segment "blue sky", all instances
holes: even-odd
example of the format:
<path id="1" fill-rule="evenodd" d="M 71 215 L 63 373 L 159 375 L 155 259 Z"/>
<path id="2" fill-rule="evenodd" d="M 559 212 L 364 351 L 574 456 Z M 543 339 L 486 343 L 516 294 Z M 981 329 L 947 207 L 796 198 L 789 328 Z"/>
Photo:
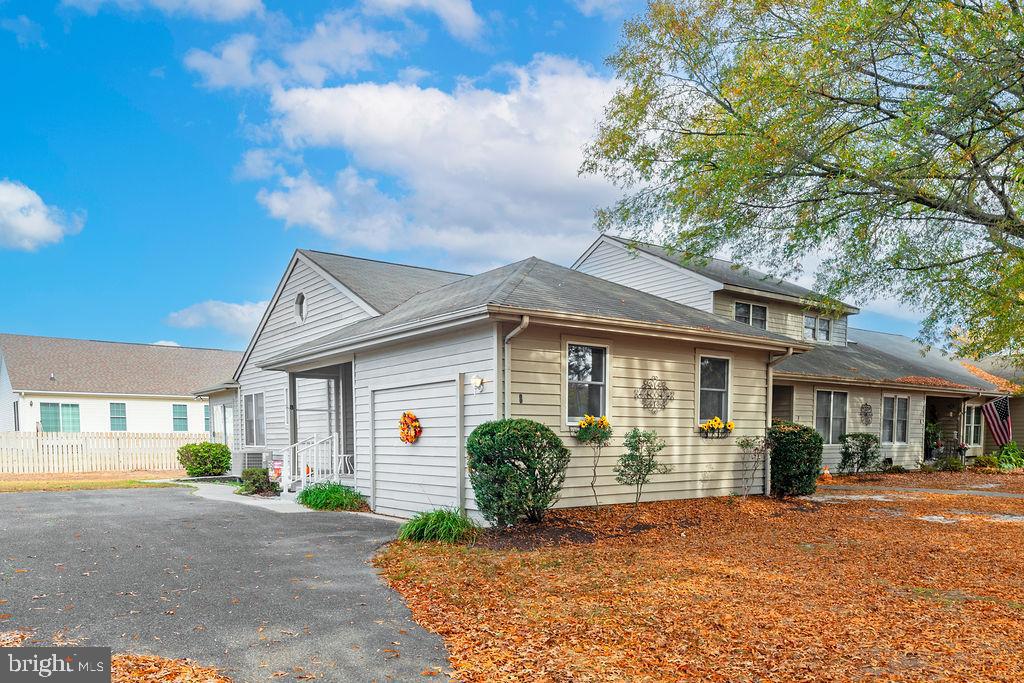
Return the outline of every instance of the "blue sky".
<path id="1" fill-rule="evenodd" d="M 8 287 L 0 305 L 0 332 L 241 348 L 296 246 L 473 272 L 531 255 L 570 264 L 593 238 L 592 209 L 613 199 L 616 191 L 599 179 L 576 177 L 582 148 L 615 84 L 602 59 L 615 48 L 622 20 L 643 6 L 629 0 L 551 0 L 531 3 L 458 0 L 361 0 L 350 3 L 248 0 L 0 0 L 0 53 L 6 98 L 0 110 L 0 270 Z M 891 303 L 879 302 L 856 320 L 859 326 L 915 334 L 915 322 Z"/>

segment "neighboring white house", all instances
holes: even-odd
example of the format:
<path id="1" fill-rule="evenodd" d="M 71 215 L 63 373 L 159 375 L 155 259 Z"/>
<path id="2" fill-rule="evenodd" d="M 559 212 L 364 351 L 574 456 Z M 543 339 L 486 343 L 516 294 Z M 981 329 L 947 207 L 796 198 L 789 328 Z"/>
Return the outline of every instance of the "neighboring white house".
<path id="1" fill-rule="evenodd" d="M 925 424 L 938 424 L 946 446 L 955 446 L 962 439 L 970 446 L 968 456 L 980 455 L 986 443 L 980 405 L 1003 392 L 997 384 L 969 372 L 959 362 L 904 336 L 867 331 L 849 326 L 849 317 L 859 310 L 847 304 L 840 316 L 828 313 L 818 292 L 715 258 L 706 263 L 681 263 L 679 257 L 660 246 L 602 235 L 580 257 L 572 268 L 686 304 L 758 329 L 775 332 L 813 345 L 810 351 L 782 360 L 772 368 L 771 417 L 815 426 L 825 439 L 825 463 L 834 467 L 840 458 L 839 437 L 845 432 L 870 432 L 880 437 L 884 456 L 905 467 L 916 467 L 925 456 Z"/>
<path id="2" fill-rule="evenodd" d="M 193 396 L 194 387 L 231 375 L 242 355 L 232 351 L 6 334 L 0 334 L 0 432 L 84 432 L 199 433 L 212 431 L 210 406 L 207 401 Z"/>

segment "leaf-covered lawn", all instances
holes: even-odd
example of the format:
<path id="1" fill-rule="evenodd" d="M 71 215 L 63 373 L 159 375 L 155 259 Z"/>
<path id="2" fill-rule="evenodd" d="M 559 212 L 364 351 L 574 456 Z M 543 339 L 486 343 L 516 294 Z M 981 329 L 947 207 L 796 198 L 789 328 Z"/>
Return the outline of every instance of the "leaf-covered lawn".
<path id="1" fill-rule="evenodd" d="M 584 540 L 531 550 L 393 543 L 375 560 L 391 584 L 405 596 L 418 622 L 445 637 L 455 674 L 465 681 L 665 681 L 695 678 L 711 680 L 1024 680 L 1024 521 L 1002 521 L 1024 514 L 1024 500 L 906 494 L 882 500 L 840 498 L 838 502 L 779 502 L 761 499 L 708 499 L 643 505 L 632 519 L 629 507 L 555 511 L 551 526 L 574 529 L 572 534 L 544 534 Z M 529 547 L 522 537 L 513 537 L 517 547 Z M 492 535 L 484 543 L 501 545 Z"/>
<path id="2" fill-rule="evenodd" d="M 931 473 L 911 472 L 896 474 L 868 474 L 835 476 L 832 483 L 839 485 L 866 485 L 878 487 L 901 487 L 942 489 L 946 490 L 957 489 L 965 490 L 972 489 L 1005 492 L 1024 493 L 1024 470 L 1015 470 L 1008 472 L 973 471 L 959 472 L 935 472 Z"/>

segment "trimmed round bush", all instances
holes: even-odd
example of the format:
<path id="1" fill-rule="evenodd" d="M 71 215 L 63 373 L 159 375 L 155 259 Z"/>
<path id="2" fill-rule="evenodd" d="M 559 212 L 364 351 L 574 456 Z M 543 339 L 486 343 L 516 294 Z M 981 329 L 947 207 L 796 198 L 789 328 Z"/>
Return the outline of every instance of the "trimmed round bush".
<path id="1" fill-rule="evenodd" d="M 190 477 L 221 476 L 231 468 L 231 453 L 228 446 L 220 443 L 203 442 L 194 444 L 186 444 L 178 449 L 178 459 L 180 463 Z"/>
<path id="2" fill-rule="evenodd" d="M 485 519 L 498 526 L 508 526 L 523 520 L 536 523 L 541 521 L 546 511 L 558 500 L 571 454 L 558 436 L 547 426 L 528 419 L 506 419 L 482 424 L 473 431 L 467 440 L 468 466 L 477 504 Z"/>
<path id="3" fill-rule="evenodd" d="M 821 471 L 822 465 L 823 439 L 815 429 L 804 425 L 786 422 L 776 422 L 768 432 L 767 439 L 771 452 L 771 487 L 773 495 L 780 497 L 798 495 L 809 495 L 815 492 L 817 479 Z"/>
<path id="4" fill-rule="evenodd" d="M 342 510 L 359 510 L 365 506 L 365 500 L 361 493 L 347 486 L 331 482 L 320 482 L 308 486 L 302 489 L 297 496 L 297 502 L 312 509 L 337 511 Z"/>
<path id="5" fill-rule="evenodd" d="M 402 526 L 398 533 L 398 540 L 419 542 L 430 541 L 445 543 L 456 543 L 473 538 L 480 529 L 474 521 L 454 510 L 442 508 L 430 511 L 418 513 Z"/>

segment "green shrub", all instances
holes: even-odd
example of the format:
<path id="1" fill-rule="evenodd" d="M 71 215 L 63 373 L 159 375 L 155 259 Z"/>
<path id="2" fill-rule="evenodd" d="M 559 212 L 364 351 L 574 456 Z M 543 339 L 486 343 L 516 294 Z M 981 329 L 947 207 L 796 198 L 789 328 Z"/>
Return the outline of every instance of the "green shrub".
<path id="1" fill-rule="evenodd" d="M 937 470 L 935 465 L 928 463 L 921 463 L 918 472 L 925 474 L 934 474 Z"/>
<path id="2" fill-rule="evenodd" d="M 402 525 L 398 533 L 399 540 L 420 542 L 427 541 L 434 541 L 444 543 L 456 543 L 470 539 L 478 533 L 479 528 L 474 521 L 454 510 L 441 508 L 427 512 L 420 512 Z"/>
<path id="3" fill-rule="evenodd" d="M 881 469 L 882 459 L 880 440 L 877 435 L 869 433 L 848 433 L 840 436 L 841 450 L 841 456 L 838 471 L 857 473 L 864 471 L 877 471 Z"/>
<path id="4" fill-rule="evenodd" d="M 617 481 L 621 484 L 635 487 L 634 505 L 638 504 L 644 487 L 651 475 L 671 472 L 672 466 L 657 461 L 658 453 L 667 446 L 654 430 L 644 431 L 634 427 L 625 436 L 623 441 L 625 449 L 614 469 Z"/>
<path id="5" fill-rule="evenodd" d="M 937 461 L 936 468 L 938 471 L 949 472 L 963 472 L 965 469 L 965 465 L 959 456 L 947 456 Z"/>
<path id="6" fill-rule="evenodd" d="M 1024 450 L 1019 447 L 1015 441 L 1011 441 L 1001 447 L 996 456 L 998 460 L 998 465 L 1000 469 L 1009 470 L 1013 469 L 1024 468 Z"/>
<path id="7" fill-rule="evenodd" d="M 177 450 L 179 462 L 190 477 L 220 476 L 231 468 L 231 453 L 228 446 L 220 443 L 204 442 L 192 444 L 185 444 Z"/>
<path id="8" fill-rule="evenodd" d="M 278 495 L 282 492 L 279 484 L 269 478 L 269 471 L 265 468 L 248 468 L 242 471 L 242 483 L 237 492 L 249 495 Z"/>
<path id="9" fill-rule="evenodd" d="M 297 502 L 309 508 L 317 510 L 359 510 L 365 506 L 365 500 L 362 494 L 347 486 L 331 482 L 320 482 L 308 486 L 302 489 L 297 496 Z"/>
<path id="10" fill-rule="evenodd" d="M 468 467 L 476 501 L 484 518 L 498 526 L 507 526 L 525 519 L 530 522 L 542 521 L 545 512 L 558 500 L 570 457 L 570 452 L 556 434 L 543 424 L 525 419 L 506 419 L 480 424 L 467 439 Z"/>
<path id="11" fill-rule="evenodd" d="M 808 495 L 814 493 L 818 476 L 822 467 L 823 438 L 815 429 L 804 425 L 781 421 L 773 424 L 768 433 L 767 438 L 771 452 L 771 477 L 772 493 L 779 497 L 791 495 Z"/>
<path id="12" fill-rule="evenodd" d="M 973 467 L 978 468 L 995 469 L 999 468 L 999 460 L 996 454 L 985 454 L 976 457 L 972 463 Z"/>

